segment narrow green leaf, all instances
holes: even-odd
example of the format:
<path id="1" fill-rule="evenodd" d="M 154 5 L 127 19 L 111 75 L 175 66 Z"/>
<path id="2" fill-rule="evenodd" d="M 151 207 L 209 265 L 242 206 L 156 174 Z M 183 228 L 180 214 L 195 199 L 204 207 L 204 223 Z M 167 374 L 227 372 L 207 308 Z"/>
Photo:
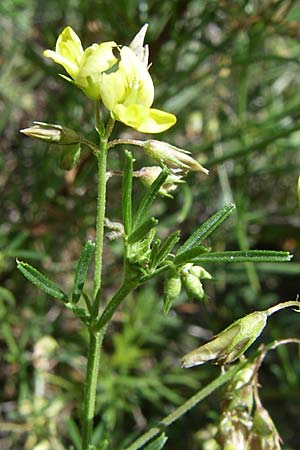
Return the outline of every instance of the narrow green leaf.
<path id="1" fill-rule="evenodd" d="M 72 296 L 72 302 L 77 303 L 80 299 L 86 278 L 91 259 L 95 248 L 95 244 L 89 239 L 84 246 L 79 259 L 76 271 L 73 289 Z"/>
<path id="2" fill-rule="evenodd" d="M 225 262 L 230 263 L 259 262 L 283 262 L 292 260 L 292 256 L 289 252 L 279 251 L 253 250 L 249 250 L 247 251 L 227 251 L 223 252 L 207 253 L 194 258 L 191 262 L 200 264 L 204 262 Z"/>
<path id="3" fill-rule="evenodd" d="M 179 265 L 194 261 L 194 258 L 204 253 L 207 254 L 209 250 L 209 249 L 203 246 L 196 246 L 194 247 L 189 249 L 179 254 L 180 255 L 177 254 L 173 262 L 177 265 Z"/>
<path id="4" fill-rule="evenodd" d="M 23 231 L 19 233 L 11 240 L 10 241 L 6 247 L 5 251 L 8 252 L 14 250 L 18 248 L 22 245 L 29 235 L 30 234 L 26 231 Z"/>
<path id="5" fill-rule="evenodd" d="M 81 450 L 81 434 L 78 426 L 74 420 L 69 416 L 67 416 L 66 423 L 68 431 L 68 434 L 71 440 L 74 445 L 76 450 Z"/>
<path id="6" fill-rule="evenodd" d="M 155 261 L 157 257 L 157 255 L 160 250 L 161 239 L 158 238 L 153 241 L 151 250 L 151 254 L 150 261 L 151 259 L 150 265 L 152 268 L 155 267 L 153 263 L 153 261 Z"/>
<path id="7" fill-rule="evenodd" d="M 166 433 L 163 433 L 143 448 L 143 450 L 159 450 L 163 449 L 168 438 L 167 437 L 165 434 Z"/>
<path id="8" fill-rule="evenodd" d="M 232 213 L 235 208 L 234 204 L 230 203 L 215 213 L 211 216 L 191 235 L 179 249 L 176 256 L 178 256 L 184 252 L 198 245 L 212 233 L 217 227 L 221 225 L 224 220 L 228 218 L 228 216 Z"/>
<path id="9" fill-rule="evenodd" d="M 169 170 L 165 167 L 160 174 L 156 179 L 148 190 L 141 202 L 137 212 L 134 224 L 134 230 L 143 222 L 145 217 L 150 209 L 157 195 L 159 190 L 167 178 L 169 174 Z"/>
<path id="10" fill-rule="evenodd" d="M 18 257 L 22 258 L 26 258 L 38 260 L 42 260 L 46 258 L 47 255 L 45 253 L 29 250 L 25 250 L 19 249 L 21 250 L 16 249 L 12 250 L 8 250 L 6 249 L 3 253 L 5 256 L 14 258 Z"/>
<path id="11" fill-rule="evenodd" d="M 158 220 L 152 217 L 144 222 L 131 233 L 128 238 L 128 243 L 131 244 L 142 240 L 146 237 L 150 230 L 158 224 Z"/>
<path id="12" fill-rule="evenodd" d="M 52 281 L 42 274 L 36 269 L 27 263 L 22 262 L 17 260 L 17 268 L 24 276 L 27 279 L 33 284 L 35 285 L 41 290 L 49 295 L 66 303 L 68 302 L 68 296 L 56 285 Z"/>
<path id="13" fill-rule="evenodd" d="M 164 261 L 175 245 L 179 240 L 180 236 L 180 232 L 181 231 L 177 230 L 176 231 L 169 235 L 164 242 L 161 247 L 158 251 L 156 255 L 154 255 L 151 264 L 152 267 L 155 267 Z"/>
<path id="14" fill-rule="evenodd" d="M 127 235 L 131 234 L 132 220 L 132 183 L 133 161 L 132 153 L 126 150 L 125 153 L 125 158 L 124 171 L 122 185 L 122 199 L 123 221 L 125 233 Z"/>

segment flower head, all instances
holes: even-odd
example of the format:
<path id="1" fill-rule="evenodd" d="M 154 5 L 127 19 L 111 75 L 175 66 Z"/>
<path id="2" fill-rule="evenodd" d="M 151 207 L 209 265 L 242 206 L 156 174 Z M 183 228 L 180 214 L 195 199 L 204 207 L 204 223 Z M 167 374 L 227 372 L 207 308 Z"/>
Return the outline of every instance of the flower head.
<path id="1" fill-rule="evenodd" d="M 79 38 L 72 28 L 68 26 L 62 32 L 59 36 L 56 43 L 55 51 L 49 50 L 44 50 L 44 56 L 49 57 L 57 63 L 63 66 L 72 79 L 62 76 L 69 81 L 73 82 L 84 91 L 86 95 L 95 100 L 100 98 L 99 80 L 101 76 L 101 73 L 109 69 L 115 64 L 117 60 L 113 53 L 113 48 L 117 47 L 116 43 L 112 41 L 99 44 L 93 44 L 85 50 L 83 50 L 81 42 Z"/>
<path id="2" fill-rule="evenodd" d="M 151 133 L 156 133 L 164 131 L 176 123 L 176 117 L 172 114 L 159 110 L 151 108 L 154 98 L 154 88 L 152 80 L 147 68 L 131 48 L 124 46 L 120 52 L 120 61 L 115 72 L 102 74 L 100 84 L 101 95 L 103 103 L 110 112 L 113 119 L 120 121 L 142 132 Z"/>

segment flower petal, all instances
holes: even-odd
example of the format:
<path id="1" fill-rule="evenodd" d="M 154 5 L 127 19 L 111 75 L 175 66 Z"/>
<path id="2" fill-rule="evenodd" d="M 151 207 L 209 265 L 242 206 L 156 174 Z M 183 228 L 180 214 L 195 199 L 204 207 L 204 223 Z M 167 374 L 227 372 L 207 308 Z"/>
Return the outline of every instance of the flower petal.
<path id="1" fill-rule="evenodd" d="M 148 70 L 129 47 L 123 46 L 120 53 L 121 59 L 119 66 L 119 69 L 122 73 L 126 81 L 127 93 L 125 104 L 128 105 L 132 103 L 140 104 L 148 108 L 152 105 L 154 98 L 154 89 L 153 82 Z"/>
<path id="2" fill-rule="evenodd" d="M 132 104 L 128 106 L 120 104 L 114 108 L 113 113 L 114 118 L 139 131 L 147 133 L 158 133 L 166 130 L 176 123 L 176 118 L 173 114 L 167 113 L 163 111 L 154 109 L 150 109 L 142 105 L 136 104 Z"/>
<path id="3" fill-rule="evenodd" d="M 83 56 L 83 49 L 79 38 L 72 28 L 68 26 L 62 32 L 57 39 L 55 51 L 47 50 L 44 53 L 45 56 L 53 59 L 57 63 L 62 65 L 69 74 L 74 78 L 78 72 L 79 66 Z"/>
<path id="4" fill-rule="evenodd" d="M 114 41 L 98 44 L 94 44 L 85 50 L 83 56 L 78 73 L 75 79 L 76 84 L 82 88 L 88 96 L 94 99 L 100 98 L 100 87 L 99 83 L 103 72 L 109 69 L 117 62 L 117 58 L 113 55 L 113 48 L 118 46 Z"/>
<path id="5" fill-rule="evenodd" d="M 170 113 L 165 112 L 161 110 L 155 109 L 148 109 L 148 116 L 144 118 L 144 119 L 139 126 L 138 130 L 142 132 L 151 133 L 159 133 L 164 131 L 168 129 L 173 126 L 176 122 L 176 116 Z"/>

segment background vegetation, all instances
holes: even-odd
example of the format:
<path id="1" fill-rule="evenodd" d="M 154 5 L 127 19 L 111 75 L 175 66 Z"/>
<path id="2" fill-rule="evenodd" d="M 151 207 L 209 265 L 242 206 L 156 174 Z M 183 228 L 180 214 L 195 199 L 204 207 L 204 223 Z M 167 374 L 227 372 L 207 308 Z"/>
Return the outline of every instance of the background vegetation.
<path id="1" fill-rule="evenodd" d="M 66 286 L 70 285 L 75 261 L 85 240 L 94 236 L 95 192 L 95 160 L 85 154 L 78 168 L 68 172 L 61 172 L 44 145 L 26 138 L 17 132 L 35 120 L 61 124 L 81 131 L 88 136 L 93 134 L 93 107 L 80 92 L 57 76 L 58 68 L 42 57 L 42 50 L 54 47 L 56 37 L 65 25 L 72 25 L 85 45 L 106 40 L 128 43 L 145 21 L 150 23 L 147 39 L 150 46 L 151 73 L 156 83 L 156 105 L 177 115 L 179 123 L 167 133 L 169 142 L 192 151 L 194 157 L 210 169 L 210 175 L 191 175 L 173 199 L 163 199 L 154 206 L 161 218 L 161 237 L 168 228 L 179 224 L 185 238 L 216 209 L 231 201 L 237 204 L 237 214 L 219 229 L 210 243 L 215 250 L 256 248 L 292 251 L 294 260 L 288 264 L 233 265 L 205 266 L 215 278 L 206 284 L 208 304 L 189 303 L 183 292 L 174 310 L 166 317 L 162 315 L 162 285 L 152 283 L 127 300 L 111 326 L 105 342 L 105 364 L 98 393 L 97 437 L 113 432 L 113 449 L 119 449 L 218 374 L 218 369 L 209 365 L 187 370 L 179 369 L 179 357 L 237 318 L 256 309 L 263 309 L 280 300 L 294 299 L 299 292 L 300 220 L 297 193 L 300 153 L 300 2 L 291 0 L 130 0 L 102 1 L 74 0 L 41 2 L 37 0 L 3 0 L 0 5 L 1 53 L 0 95 L 1 165 L 0 286 L 1 353 L 0 374 L 0 449 L 53 450 L 76 447 L 84 373 L 87 339 L 78 322 L 63 307 L 28 284 L 16 270 L 15 257 L 26 259 Z M 300 366 L 297 348 L 280 348 L 266 359 L 260 374 L 263 402 L 268 407 L 284 441 L 283 449 L 297 450 L 299 446 L 298 429 L 300 410 Z M 202 449 L 200 430 L 218 421 L 218 398 L 214 395 L 169 429 L 167 449 Z M 261 340 L 299 336 L 299 317 L 285 311 L 270 320 Z M 121 247 L 118 241 L 106 241 L 104 279 L 110 287 L 120 278 Z M 117 177 L 108 182 L 109 202 L 107 216 L 112 220 L 119 220 L 120 181 Z M 121 168 L 122 160 L 114 149 L 115 157 L 110 158 L 111 168 Z M 136 167 L 149 164 L 144 155 L 136 150 Z M 136 195 L 141 195 L 141 186 L 135 185 Z M 130 136 L 135 138 L 139 134 L 132 130 Z M 123 132 L 119 123 L 116 132 Z"/>

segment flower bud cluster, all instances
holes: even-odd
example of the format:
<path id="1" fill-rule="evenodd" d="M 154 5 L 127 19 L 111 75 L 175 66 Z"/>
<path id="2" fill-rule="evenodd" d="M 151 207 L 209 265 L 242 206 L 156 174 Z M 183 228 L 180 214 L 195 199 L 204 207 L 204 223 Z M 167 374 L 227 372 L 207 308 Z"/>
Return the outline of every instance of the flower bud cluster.
<path id="1" fill-rule="evenodd" d="M 167 314 L 175 301 L 179 296 L 183 285 L 188 295 L 191 299 L 195 299 L 203 301 L 205 297 L 205 292 L 201 280 L 206 279 L 212 279 L 211 275 L 202 267 L 190 263 L 186 264 L 179 269 L 172 271 L 166 279 L 164 285 L 164 312 Z"/>

